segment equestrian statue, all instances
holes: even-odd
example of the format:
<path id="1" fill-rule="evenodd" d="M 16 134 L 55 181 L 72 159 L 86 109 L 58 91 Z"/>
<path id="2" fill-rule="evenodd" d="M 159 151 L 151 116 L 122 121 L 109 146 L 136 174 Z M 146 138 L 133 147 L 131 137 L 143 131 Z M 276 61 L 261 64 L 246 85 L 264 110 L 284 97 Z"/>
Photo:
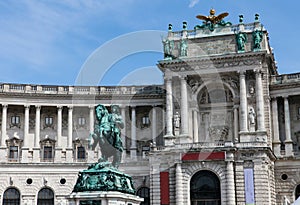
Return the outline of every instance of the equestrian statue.
<path id="1" fill-rule="evenodd" d="M 118 168 L 120 163 L 123 150 L 123 146 L 121 136 L 121 131 L 124 127 L 124 123 L 121 115 L 120 114 L 120 109 L 118 105 L 111 105 L 111 113 L 109 113 L 107 109 L 104 105 L 100 104 L 95 107 L 95 112 L 97 121 L 95 125 L 94 132 L 90 134 L 89 139 L 89 147 L 93 149 L 99 144 L 101 151 L 102 157 L 97 162 L 107 162 L 109 157 L 113 157 L 112 167 Z"/>

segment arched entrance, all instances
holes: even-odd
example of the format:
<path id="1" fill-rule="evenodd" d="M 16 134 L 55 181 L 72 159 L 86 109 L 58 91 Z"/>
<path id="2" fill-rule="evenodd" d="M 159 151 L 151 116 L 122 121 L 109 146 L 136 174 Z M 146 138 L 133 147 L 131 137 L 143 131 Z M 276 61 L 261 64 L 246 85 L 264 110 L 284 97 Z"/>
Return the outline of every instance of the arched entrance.
<path id="1" fill-rule="evenodd" d="M 20 205 L 20 193 L 17 189 L 13 188 L 9 188 L 4 192 L 3 197 L 3 205 Z"/>
<path id="2" fill-rule="evenodd" d="M 38 196 L 37 205 L 54 205 L 54 193 L 51 189 L 47 188 L 44 188 L 39 191 Z"/>
<path id="3" fill-rule="evenodd" d="M 192 178 L 190 184 L 190 191 L 191 205 L 221 205 L 221 196 L 220 185 L 220 181 L 216 174 L 210 171 L 204 170 L 196 173 Z"/>
<path id="4" fill-rule="evenodd" d="M 300 195 L 300 184 L 296 187 L 295 192 L 295 200 L 297 200 Z"/>

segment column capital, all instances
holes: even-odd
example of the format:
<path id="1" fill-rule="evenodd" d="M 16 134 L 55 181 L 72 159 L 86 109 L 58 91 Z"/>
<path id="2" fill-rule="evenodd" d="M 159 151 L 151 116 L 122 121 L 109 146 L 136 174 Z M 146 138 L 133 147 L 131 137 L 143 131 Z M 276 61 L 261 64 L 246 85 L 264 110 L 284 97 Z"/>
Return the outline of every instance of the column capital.
<path id="1" fill-rule="evenodd" d="M 2 104 L 2 108 L 7 108 L 8 106 L 8 104 Z"/>
<path id="2" fill-rule="evenodd" d="M 36 110 L 40 110 L 41 109 L 41 105 L 35 105 Z"/>
<path id="3" fill-rule="evenodd" d="M 25 109 L 29 109 L 30 108 L 30 104 L 26 104 L 24 105 Z"/>
<path id="4" fill-rule="evenodd" d="M 89 105 L 88 108 L 90 109 L 94 109 L 96 107 L 93 105 Z"/>
<path id="5" fill-rule="evenodd" d="M 136 109 L 137 106 L 135 105 L 131 105 L 129 106 L 133 109 Z"/>
<path id="6" fill-rule="evenodd" d="M 246 70 L 240 70 L 236 72 L 239 74 L 241 75 L 239 76 L 245 76 L 246 72 Z"/>
<path id="7" fill-rule="evenodd" d="M 263 71 L 259 68 L 255 68 L 253 71 L 257 74 L 261 74 L 262 72 Z"/>
<path id="8" fill-rule="evenodd" d="M 182 80 L 186 80 L 187 79 L 187 75 L 182 75 L 178 77 Z"/>
<path id="9" fill-rule="evenodd" d="M 172 81 L 173 76 L 164 76 L 164 80 L 167 81 Z"/>
<path id="10" fill-rule="evenodd" d="M 71 105 L 67 106 L 68 108 L 68 110 L 71 110 L 69 111 L 73 110 L 73 106 Z"/>
<path id="11" fill-rule="evenodd" d="M 59 110 L 61 110 L 63 107 L 64 106 L 58 105 L 57 108 Z"/>

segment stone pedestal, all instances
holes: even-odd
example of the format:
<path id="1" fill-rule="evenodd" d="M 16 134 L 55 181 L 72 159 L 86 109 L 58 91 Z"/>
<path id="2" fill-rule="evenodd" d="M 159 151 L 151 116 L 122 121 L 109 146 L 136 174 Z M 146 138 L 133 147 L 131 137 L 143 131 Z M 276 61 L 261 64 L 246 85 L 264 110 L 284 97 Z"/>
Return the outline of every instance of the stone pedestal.
<path id="1" fill-rule="evenodd" d="M 132 180 L 130 176 L 126 174 L 121 172 L 116 168 L 111 165 L 110 162 L 102 161 L 100 159 L 100 162 L 90 165 L 87 170 L 80 171 L 78 177 L 77 181 L 74 187 L 73 191 L 69 197 L 69 205 L 139 205 L 143 200 L 143 199 L 135 195 L 136 192 L 134 188 Z"/>
<path id="2" fill-rule="evenodd" d="M 69 205 L 139 205 L 142 201 L 143 203 L 143 198 L 134 195 L 122 193 L 117 191 L 95 191 L 91 192 L 82 192 L 72 193 L 69 198 Z"/>

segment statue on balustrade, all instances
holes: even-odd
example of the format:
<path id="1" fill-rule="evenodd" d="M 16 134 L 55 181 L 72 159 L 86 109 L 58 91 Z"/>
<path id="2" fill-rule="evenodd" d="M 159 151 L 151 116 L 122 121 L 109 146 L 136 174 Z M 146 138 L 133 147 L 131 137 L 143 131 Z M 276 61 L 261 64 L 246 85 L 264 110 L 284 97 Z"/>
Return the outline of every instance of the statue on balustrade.
<path id="1" fill-rule="evenodd" d="M 121 115 L 120 114 L 120 110 L 119 106 L 115 105 L 111 105 L 111 112 L 110 114 L 104 105 L 100 104 L 96 106 L 95 110 L 97 122 L 95 126 L 94 132 L 90 134 L 89 141 L 89 146 L 93 149 L 99 144 L 102 154 L 102 158 L 98 162 L 107 161 L 109 157 L 113 156 L 113 160 L 112 165 L 117 169 L 121 161 L 122 151 L 123 153 L 123 148 L 121 136 L 121 131 L 124 127 L 124 123 Z"/>
<path id="2" fill-rule="evenodd" d="M 239 32 L 239 33 L 236 34 L 236 40 L 237 44 L 238 52 L 244 52 L 245 50 L 245 45 L 248 39 L 247 40 L 247 35 L 244 33 Z"/>

